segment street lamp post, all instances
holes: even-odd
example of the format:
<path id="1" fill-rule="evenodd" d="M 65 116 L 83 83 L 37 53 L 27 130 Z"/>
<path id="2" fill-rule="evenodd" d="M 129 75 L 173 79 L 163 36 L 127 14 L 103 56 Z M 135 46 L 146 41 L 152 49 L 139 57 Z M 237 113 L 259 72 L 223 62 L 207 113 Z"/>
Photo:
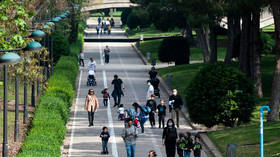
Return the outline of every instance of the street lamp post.
<path id="1" fill-rule="evenodd" d="M 23 123 L 26 124 L 28 119 L 28 111 L 27 96 L 27 79 L 25 75 L 24 78 L 24 116 Z M 26 47 L 27 48 L 24 48 L 25 51 L 29 51 L 38 50 L 42 48 L 42 45 L 38 42 L 34 41 L 29 43 L 28 43 Z M 26 67 L 24 64 L 24 71 L 26 71 Z M 34 96 L 35 98 L 35 94 L 32 94 L 32 98 Z"/>
<path id="2" fill-rule="evenodd" d="M 271 111 L 270 110 L 269 106 L 262 106 L 260 110 L 260 124 L 261 122 L 260 127 L 260 150 L 261 154 L 260 152 L 260 157 L 264 157 L 263 148 L 263 110 L 266 109 L 267 111 Z"/>
<path id="3" fill-rule="evenodd" d="M 8 157 L 8 138 L 7 140 L 8 135 L 7 131 L 8 127 L 7 123 L 8 119 L 8 82 L 8 64 L 17 63 L 15 62 L 20 62 L 21 60 L 20 56 L 18 54 L 11 52 L 7 53 L 5 53 L 5 54 L 1 56 L 0 61 L 1 64 L 5 64 L 3 65 L 4 75 L 4 88 L 3 113 L 3 133 L 2 156 L 4 157 Z"/>

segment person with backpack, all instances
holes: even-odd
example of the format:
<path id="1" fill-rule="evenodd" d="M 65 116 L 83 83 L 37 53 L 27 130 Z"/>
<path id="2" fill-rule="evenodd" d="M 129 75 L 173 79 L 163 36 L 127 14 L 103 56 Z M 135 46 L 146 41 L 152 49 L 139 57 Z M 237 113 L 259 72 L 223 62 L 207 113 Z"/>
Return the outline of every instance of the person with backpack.
<path id="1" fill-rule="evenodd" d="M 107 44 L 103 52 L 104 54 L 105 59 L 105 63 L 108 64 L 109 62 L 110 54 L 111 50 L 109 48 Z"/>
<path id="2" fill-rule="evenodd" d="M 134 103 L 133 106 L 135 107 L 136 115 L 136 119 L 137 117 L 140 123 L 141 131 L 142 135 L 144 132 L 144 126 L 145 122 L 149 119 L 149 113 L 151 112 L 150 108 L 143 105 L 139 105 L 138 103 Z"/>
<path id="3" fill-rule="evenodd" d="M 146 106 L 148 106 L 151 110 L 151 112 L 149 114 L 149 119 L 151 127 L 152 129 L 155 125 L 155 114 L 157 106 L 157 104 L 155 100 L 154 101 L 155 95 L 151 95 L 151 99 L 148 100 L 146 104 Z"/>
<path id="4" fill-rule="evenodd" d="M 179 115 L 180 111 L 183 106 L 183 102 L 181 97 L 182 96 L 178 95 L 177 89 L 173 89 L 172 91 L 172 95 L 169 98 L 169 112 L 171 112 L 171 116 L 174 121 L 175 119 L 175 113 L 176 115 L 176 122 L 178 128 L 179 126 Z"/>
<path id="5" fill-rule="evenodd" d="M 174 121 L 171 119 L 170 118 L 167 122 L 167 127 L 164 128 L 162 138 L 162 143 L 164 147 L 165 145 L 166 153 L 167 157 L 175 157 L 177 138 L 177 130 L 176 130 Z"/>

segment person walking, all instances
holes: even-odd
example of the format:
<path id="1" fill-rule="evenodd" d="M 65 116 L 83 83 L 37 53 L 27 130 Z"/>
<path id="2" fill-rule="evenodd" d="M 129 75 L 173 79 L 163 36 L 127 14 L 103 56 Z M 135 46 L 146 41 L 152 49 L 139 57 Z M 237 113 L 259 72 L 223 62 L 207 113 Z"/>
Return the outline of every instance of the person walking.
<path id="1" fill-rule="evenodd" d="M 152 85 L 150 80 L 148 80 L 147 83 L 148 88 L 146 98 L 147 101 L 151 99 L 151 97 L 154 93 L 154 87 Z"/>
<path id="2" fill-rule="evenodd" d="M 144 132 L 144 125 L 146 121 L 147 121 L 149 117 L 149 113 L 146 112 L 148 112 L 145 107 L 146 106 L 141 106 L 137 103 L 135 103 L 137 102 L 133 103 L 134 109 L 135 107 L 136 115 L 136 116 L 140 123 L 141 131 L 142 135 Z"/>
<path id="3" fill-rule="evenodd" d="M 128 126 L 127 127 L 123 129 L 122 137 L 125 143 L 127 153 L 127 157 L 134 157 L 135 155 L 136 139 L 138 135 L 138 131 L 136 127 L 133 125 L 132 124 L 132 119 L 128 119 L 127 122 Z"/>
<path id="4" fill-rule="evenodd" d="M 110 55 L 111 50 L 109 48 L 107 44 L 103 52 L 104 54 L 105 59 L 105 63 L 108 64 L 109 63 Z"/>
<path id="5" fill-rule="evenodd" d="M 97 35 L 99 35 L 100 27 L 99 23 L 96 27 Z"/>
<path id="6" fill-rule="evenodd" d="M 125 89 L 123 81 L 119 78 L 118 79 L 118 75 L 114 75 L 114 79 L 113 79 L 111 84 L 109 88 L 113 88 L 112 87 L 114 84 L 114 89 L 112 93 L 113 94 L 111 94 L 114 99 L 114 106 L 112 107 L 118 106 L 118 108 L 121 102 L 121 96 L 124 96 L 124 93 L 123 92 Z"/>
<path id="7" fill-rule="evenodd" d="M 110 98 L 110 96 L 108 92 L 108 89 L 106 88 L 104 89 L 103 89 L 101 93 L 103 94 L 103 102 L 104 106 L 108 106 L 108 102 Z"/>
<path id="8" fill-rule="evenodd" d="M 157 76 L 158 73 L 157 72 L 155 68 L 156 67 L 152 67 L 150 71 L 149 72 L 149 76 L 151 80 L 155 80 Z"/>
<path id="9" fill-rule="evenodd" d="M 179 140 L 177 142 L 177 153 L 179 157 L 184 157 L 184 150 L 186 147 L 185 137 L 183 133 L 180 133 L 179 136 Z"/>
<path id="10" fill-rule="evenodd" d="M 200 138 L 197 134 L 195 137 L 195 141 L 193 149 L 194 155 L 194 157 L 201 157 L 202 144 L 201 146 L 200 142 Z"/>
<path id="11" fill-rule="evenodd" d="M 162 99 L 161 98 L 160 103 L 157 107 L 157 109 L 159 120 L 158 118 L 159 122 L 159 128 L 161 128 L 161 124 L 162 124 L 162 128 L 164 128 L 164 122 L 166 114 L 166 108 L 164 99 Z"/>
<path id="12" fill-rule="evenodd" d="M 108 150 L 108 141 L 110 137 L 110 135 L 108 131 L 108 128 L 107 127 L 103 127 L 102 130 L 101 135 L 100 133 L 100 137 L 102 141 L 102 154 L 108 154 L 109 153 Z"/>
<path id="13" fill-rule="evenodd" d="M 98 25 L 100 25 L 101 21 L 102 20 L 100 16 L 98 18 Z"/>
<path id="14" fill-rule="evenodd" d="M 91 57 L 89 62 L 88 63 L 88 70 L 92 70 L 96 72 L 96 65 L 97 65 L 93 57 Z"/>
<path id="15" fill-rule="evenodd" d="M 172 94 L 169 98 L 169 112 L 171 112 L 171 116 L 174 121 L 175 119 L 175 114 L 176 116 L 176 124 L 178 128 L 179 126 L 179 115 L 180 111 L 183 106 L 183 102 L 181 97 L 179 94 L 178 96 L 177 89 L 174 89 L 172 90 Z"/>
<path id="16" fill-rule="evenodd" d="M 193 141 L 191 137 L 191 133 L 189 132 L 186 133 L 185 141 L 186 147 L 184 149 L 184 157 L 190 157 L 192 149 L 193 149 Z"/>
<path id="17" fill-rule="evenodd" d="M 84 68 L 84 55 L 83 50 L 80 51 L 79 60 L 79 64 L 81 67 L 81 64 Z"/>
<path id="18" fill-rule="evenodd" d="M 94 118 L 94 114 L 97 110 L 99 107 L 98 99 L 97 98 L 96 94 L 95 94 L 93 89 L 89 89 L 88 94 L 86 97 L 85 102 L 85 110 L 88 111 L 88 117 L 89 123 L 89 127 L 95 125 L 93 124 Z"/>
<path id="19" fill-rule="evenodd" d="M 167 127 L 164 128 L 162 138 L 162 143 L 164 147 L 165 145 L 166 153 L 167 157 L 175 157 L 177 138 L 177 131 L 175 127 L 174 121 L 171 119 L 170 118 L 167 122 Z"/>
<path id="20" fill-rule="evenodd" d="M 155 95 L 151 95 L 151 99 L 148 100 L 146 104 L 146 106 L 148 106 L 151 110 L 151 112 L 149 114 L 149 118 L 150 124 L 152 128 L 155 126 L 155 113 L 157 108 L 157 104 L 155 100 L 153 99 L 155 99 Z"/>

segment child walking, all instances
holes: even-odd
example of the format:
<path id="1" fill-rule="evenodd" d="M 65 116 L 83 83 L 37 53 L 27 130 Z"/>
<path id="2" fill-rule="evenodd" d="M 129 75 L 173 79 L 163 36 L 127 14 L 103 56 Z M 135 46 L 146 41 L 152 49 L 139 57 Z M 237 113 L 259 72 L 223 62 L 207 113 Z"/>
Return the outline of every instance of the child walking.
<path id="1" fill-rule="evenodd" d="M 104 106 L 107 106 L 108 105 L 108 101 L 110 98 L 110 94 L 109 96 L 108 90 L 106 87 L 104 90 L 103 89 L 101 93 L 103 94 L 103 100 Z"/>
<path id="2" fill-rule="evenodd" d="M 200 138 L 197 134 L 195 137 L 195 141 L 193 149 L 194 151 L 194 157 L 201 157 L 202 144 L 201 146 L 200 142 Z"/>
<path id="3" fill-rule="evenodd" d="M 184 134 L 182 133 L 179 134 L 179 139 L 177 143 L 177 153 L 179 157 L 184 157 L 184 148 L 186 147 L 185 138 Z"/>
<path id="4" fill-rule="evenodd" d="M 159 120 L 159 128 L 161 128 L 161 124 L 162 124 L 162 128 L 164 128 L 164 121 L 166 114 L 166 107 L 164 103 L 165 103 L 164 99 L 162 99 L 161 98 L 160 103 L 157 107 L 157 109 Z"/>
<path id="5" fill-rule="evenodd" d="M 191 137 L 191 133 L 187 132 L 186 134 L 187 134 L 185 139 L 186 147 L 184 150 L 184 157 L 190 157 L 191 152 L 193 149 L 193 141 Z"/>
<path id="6" fill-rule="evenodd" d="M 102 151 L 103 149 L 102 154 L 108 154 L 109 153 L 108 150 L 108 141 L 110 137 L 110 135 L 108 131 L 108 128 L 107 127 L 103 127 L 102 130 L 101 135 L 100 133 L 100 137 L 102 140 Z"/>
<path id="7" fill-rule="evenodd" d="M 120 104 L 120 106 L 118 110 L 119 115 L 118 118 L 120 120 L 124 120 L 124 109 L 123 104 Z"/>

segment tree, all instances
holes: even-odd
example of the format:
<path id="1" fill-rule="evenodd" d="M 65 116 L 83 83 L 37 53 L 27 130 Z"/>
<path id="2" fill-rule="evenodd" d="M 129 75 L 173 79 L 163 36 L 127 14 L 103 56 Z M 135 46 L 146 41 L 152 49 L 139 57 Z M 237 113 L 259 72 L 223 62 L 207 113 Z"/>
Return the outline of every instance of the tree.
<path id="1" fill-rule="evenodd" d="M 275 24 L 275 49 L 276 61 L 274 73 L 274 77 L 273 79 L 271 92 L 270 101 L 270 107 L 271 111 L 268 114 L 268 121 L 278 121 L 279 119 L 279 112 L 280 94 L 280 10 L 280 1 L 278 0 L 272 0 L 271 2 L 271 6 Z"/>

